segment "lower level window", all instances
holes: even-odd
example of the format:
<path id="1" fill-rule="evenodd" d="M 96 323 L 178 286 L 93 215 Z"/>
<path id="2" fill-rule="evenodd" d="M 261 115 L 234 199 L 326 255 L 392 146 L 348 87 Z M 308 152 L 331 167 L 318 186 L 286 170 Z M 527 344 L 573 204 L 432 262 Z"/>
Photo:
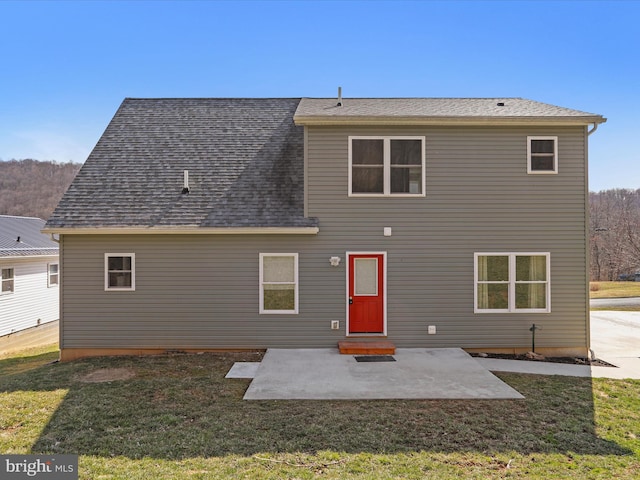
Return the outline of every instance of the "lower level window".
<path id="1" fill-rule="evenodd" d="M 260 313 L 267 314 L 294 314 L 298 313 L 298 254 L 280 253 L 260 253 Z"/>
<path id="2" fill-rule="evenodd" d="M 48 286 L 51 287 L 55 286 L 59 284 L 59 265 L 57 264 L 49 264 L 48 267 Z"/>
<path id="3" fill-rule="evenodd" d="M 550 313 L 550 253 L 475 253 L 475 313 L 484 313 L 517 312 L 540 313 Z"/>
<path id="4" fill-rule="evenodd" d="M 8 294 L 14 292 L 14 268 L 1 268 L 1 277 L 0 284 L 1 282 L 0 294 Z"/>
<path id="5" fill-rule="evenodd" d="M 105 290 L 135 290 L 135 254 L 131 253 L 107 253 L 105 256 Z"/>

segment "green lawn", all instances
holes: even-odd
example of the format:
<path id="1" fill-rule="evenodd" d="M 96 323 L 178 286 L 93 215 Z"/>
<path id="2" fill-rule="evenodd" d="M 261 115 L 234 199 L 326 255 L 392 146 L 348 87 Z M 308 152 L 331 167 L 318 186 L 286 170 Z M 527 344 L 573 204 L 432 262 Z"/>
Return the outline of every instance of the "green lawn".
<path id="1" fill-rule="evenodd" d="M 526 400 L 438 401 L 242 401 L 249 380 L 222 378 L 235 361 L 256 361 L 256 354 L 214 354 L 90 359 L 62 364 L 48 364 L 56 356 L 54 351 L 35 351 L 24 357 L 0 359 L 0 451 L 4 453 L 63 453 L 80 454 L 80 479 L 199 479 L 232 478 L 259 479 L 537 479 L 586 479 L 639 478 L 640 462 L 640 381 L 628 381 L 499 373 L 499 377 L 522 393 Z M 86 381 L 111 373 L 128 373 L 132 378 L 99 383 Z"/>
<path id="2" fill-rule="evenodd" d="M 640 282 L 590 282 L 590 298 L 594 299 L 603 298 L 617 298 L 640 297 Z"/>

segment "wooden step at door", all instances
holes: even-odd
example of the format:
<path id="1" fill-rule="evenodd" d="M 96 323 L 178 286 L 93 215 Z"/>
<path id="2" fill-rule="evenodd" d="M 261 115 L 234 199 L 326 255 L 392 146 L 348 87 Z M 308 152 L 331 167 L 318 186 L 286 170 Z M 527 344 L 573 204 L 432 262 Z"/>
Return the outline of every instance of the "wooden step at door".
<path id="1" fill-rule="evenodd" d="M 389 341 L 384 340 L 380 341 L 342 341 L 338 342 L 338 347 L 341 354 L 372 355 L 391 355 L 395 354 L 395 345 Z"/>

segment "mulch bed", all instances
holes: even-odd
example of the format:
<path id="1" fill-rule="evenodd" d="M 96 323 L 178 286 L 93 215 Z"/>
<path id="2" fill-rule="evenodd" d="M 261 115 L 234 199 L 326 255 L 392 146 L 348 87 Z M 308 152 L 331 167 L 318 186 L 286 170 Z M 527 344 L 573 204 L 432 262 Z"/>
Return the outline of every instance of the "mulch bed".
<path id="1" fill-rule="evenodd" d="M 533 361 L 581 365 L 597 366 L 606 367 L 611 367 L 618 368 L 609 363 L 599 359 L 590 360 L 583 357 L 544 357 L 541 359 L 535 359 L 531 358 L 525 354 L 508 354 L 480 353 L 470 353 L 472 357 L 490 358 L 499 359 Z"/>

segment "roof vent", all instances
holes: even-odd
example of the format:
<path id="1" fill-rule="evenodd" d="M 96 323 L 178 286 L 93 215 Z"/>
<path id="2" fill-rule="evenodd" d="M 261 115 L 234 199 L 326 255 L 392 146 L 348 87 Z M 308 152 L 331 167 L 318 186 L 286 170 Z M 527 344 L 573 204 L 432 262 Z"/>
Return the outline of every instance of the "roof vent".
<path id="1" fill-rule="evenodd" d="M 340 87 L 338 87 L 338 101 L 337 106 L 340 107 L 342 106 L 342 88 Z"/>
<path id="2" fill-rule="evenodd" d="M 184 181 L 183 188 L 181 193 L 183 194 L 187 194 L 190 192 L 189 183 L 189 174 L 188 170 L 184 170 L 183 173 L 184 177 Z"/>
<path id="3" fill-rule="evenodd" d="M 19 235 L 16 240 L 17 243 L 20 243 L 21 242 L 21 238 Z"/>
<path id="4" fill-rule="evenodd" d="M 499 102 L 498 101 L 497 106 L 502 107 L 506 106 L 505 105 L 505 103 L 503 102 Z"/>

